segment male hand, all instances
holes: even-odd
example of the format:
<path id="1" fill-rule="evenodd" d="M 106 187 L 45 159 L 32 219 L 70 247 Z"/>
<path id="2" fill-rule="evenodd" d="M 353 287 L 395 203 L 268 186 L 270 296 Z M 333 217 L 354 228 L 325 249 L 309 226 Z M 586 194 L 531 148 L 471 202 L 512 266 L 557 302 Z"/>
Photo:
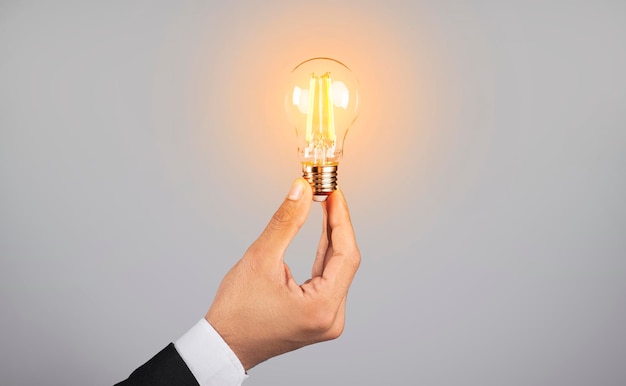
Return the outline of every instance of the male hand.
<path id="1" fill-rule="evenodd" d="M 288 195 L 258 239 L 251 245 L 242 258 L 225 276 L 219 288 L 213 303 L 205 317 L 231 348 L 240 360 L 246 371 L 269 358 L 315 343 L 339 337 L 344 327 L 346 299 L 349 287 L 360 262 L 360 256 L 345 199 L 341 191 L 334 191 L 323 205 L 324 211 L 324 224 L 321 238 L 312 270 L 312 277 L 300 286 L 296 283 L 283 259 L 287 247 L 306 220 L 312 204 L 312 191 L 309 184 L 303 179 L 296 179 Z"/>

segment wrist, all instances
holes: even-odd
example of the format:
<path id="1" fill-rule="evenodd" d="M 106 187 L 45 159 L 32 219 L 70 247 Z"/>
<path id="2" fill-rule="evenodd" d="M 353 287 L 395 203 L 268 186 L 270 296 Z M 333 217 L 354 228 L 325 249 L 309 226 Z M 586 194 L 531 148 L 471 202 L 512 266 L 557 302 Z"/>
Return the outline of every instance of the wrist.
<path id="1" fill-rule="evenodd" d="M 295 347 L 292 348 L 284 347 L 275 340 L 262 338 L 262 331 L 253 331 L 249 328 L 238 326 L 236 324 L 224 321 L 207 314 L 205 318 L 223 340 L 238 359 L 246 372 L 257 365 L 273 357 L 294 349 Z"/>
<path id="2" fill-rule="evenodd" d="M 219 321 L 212 317 L 211 318 L 207 312 L 205 319 L 208 323 L 222 339 L 239 361 L 246 372 L 257 364 L 247 355 L 247 351 L 244 344 L 241 344 L 233 333 L 229 333 L 228 331 Z"/>

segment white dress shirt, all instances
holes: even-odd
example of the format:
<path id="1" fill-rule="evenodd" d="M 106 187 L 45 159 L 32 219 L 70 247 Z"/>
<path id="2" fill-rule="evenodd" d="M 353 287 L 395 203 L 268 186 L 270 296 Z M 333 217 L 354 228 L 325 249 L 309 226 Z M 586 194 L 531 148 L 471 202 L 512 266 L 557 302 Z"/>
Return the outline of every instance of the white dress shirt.
<path id="1" fill-rule="evenodd" d="M 228 345 L 206 319 L 204 317 L 174 343 L 176 349 L 198 382 L 200 386 L 240 386 L 247 376 L 240 361 Z"/>

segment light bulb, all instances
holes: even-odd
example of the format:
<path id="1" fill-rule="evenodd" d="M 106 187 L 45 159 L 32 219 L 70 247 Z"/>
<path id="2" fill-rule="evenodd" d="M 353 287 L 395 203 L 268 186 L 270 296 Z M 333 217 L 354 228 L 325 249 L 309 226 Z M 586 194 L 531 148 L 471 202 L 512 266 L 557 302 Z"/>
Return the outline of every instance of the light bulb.
<path id="1" fill-rule="evenodd" d="M 346 65 L 334 59 L 321 57 L 317 57 L 305 61 L 296 66 L 292 71 L 286 98 L 286 109 L 291 122 L 295 127 L 298 140 L 298 155 L 302 165 L 303 177 L 312 185 L 314 201 L 324 201 L 336 189 L 338 164 L 342 158 L 345 138 L 348 131 L 358 116 L 358 80 Z"/>

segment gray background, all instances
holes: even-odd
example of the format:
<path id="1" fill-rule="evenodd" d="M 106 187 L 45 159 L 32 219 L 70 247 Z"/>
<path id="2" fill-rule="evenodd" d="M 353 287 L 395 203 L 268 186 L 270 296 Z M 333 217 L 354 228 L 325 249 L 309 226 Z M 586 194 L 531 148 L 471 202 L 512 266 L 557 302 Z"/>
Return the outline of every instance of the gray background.
<path id="1" fill-rule="evenodd" d="M 626 385 L 626 188 L 624 168 L 626 161 L 626 3 L 619 1 L 387 1 L 381 2 L 239 2 L 1 2 L 0 15 L 0 385 L 108 385 L 119 381 L 203 316 L 223 275 L 258 235 L 299 172 L 292 129 L 286 124 L 282 103 L 282 77 L 302 59 L 325 54 L 347 62 L 361 79 L 363 104 L 359 120 L 348 137 L 339 181 L 349 200 L 363 261 L 349 296 L 346 332 L 339 340 L 313 346 L 271 360 L 252 370 L 247 385 L 390 384 L 443 385 Z M 288 251 L 287 261 L 300 281 L 307 279 L 320 226 L 320 208 L 314 208 L 309 221 Z"/>

